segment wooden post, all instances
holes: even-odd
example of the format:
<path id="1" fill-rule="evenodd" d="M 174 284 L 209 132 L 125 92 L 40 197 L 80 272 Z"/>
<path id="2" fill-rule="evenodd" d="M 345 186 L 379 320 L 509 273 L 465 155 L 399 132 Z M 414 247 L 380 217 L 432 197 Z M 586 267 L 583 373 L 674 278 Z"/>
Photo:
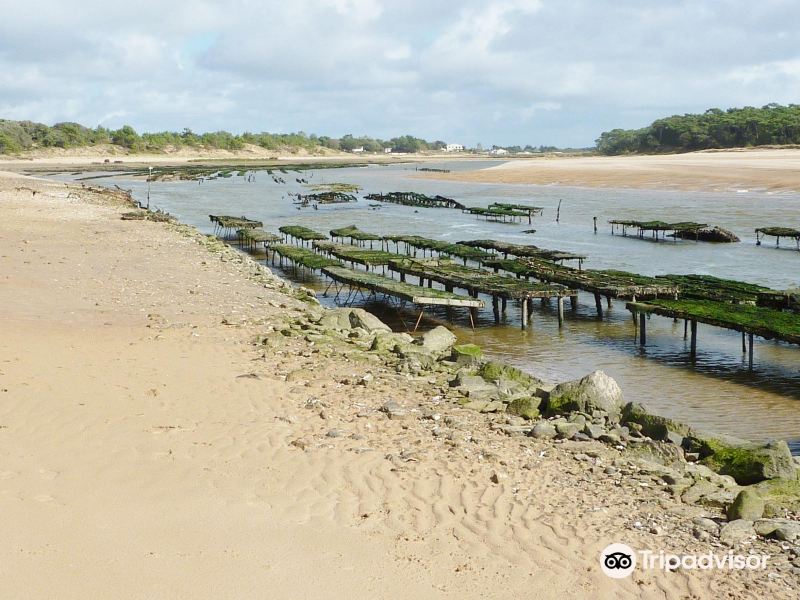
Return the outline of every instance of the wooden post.
<path id="1" fill-rule="evenodd" d="M 692 318 L 690 325 L 691 332 L 690 351 L 690 355 L 692 358 L 696 358 L 697 340 L 697 321 Z"/>
<path id="2" fill-rule="evenodd" d="M 601 296 L 598 292 L 594 294 L 595 299 L 597 314 L 598 318 L 602 320 L 603 316 L 603 310 L 602 305 Z"/>
<path id="3" fill-rule="evenodd" d="M 645 347 L 646 343 L 646 313 L 642 312 L 639 315 L 639 327 L 640 345 Z"/>
<path id="4" fill-rule="evenodd" d="M 492 306 L 495 323 L 499 323 L 500 321 L 500 315 L 498 305 L 498 298 L 496 295 L 492 295 Z"/>
<path id="5" fill-rule="evenodd" d="M 634 326 L 634 330 L 637 331 L 638 329 L 638 324 L 637 311 L 633 310 L 631 310 L 631 314 Z"/>
<path id="6" fill-rule="evenodd" d="M 576 295 L 572 295 L 574 296 L 570 296 L 570 304 L 571 308 L 573 311 L 577 310 L 578 306 L 578 296 Z"/>
<path id="7" fill-rule="evenodd" d="M 683 337 L 685 341 L 688 337 L 688 320 L 686 319 L 684 319 L 684 335 Z"/>
<path id="8" fill-rule="evenodd" d="M 558 318 L 559 328 L 563 327 L 564 319 L 564 300 L 563 296 L 559 296 L 557 301 L 558 303 Z"/>
<path id="9" fill-rule="evenodd" d="M 607 296 L 606 298 L 607 302 L 607 308 L 610 309 L 612 308 L 612 300 L 611 296 Z"/>
<path id="10" fill-rule="evenodd" d="M 748 333 L 748 346 L 749 344 L 748 354 L 749 370 L 752 371 L 753 367 L 753 348 L 754 342 L 753 337 L 753 333 Z"/>
<path id="11" fill-rule="evenodd" d="M 526 329 L 528 317 L 528 307 L 527 302 L 523 302 L 522 305 L 521 329 Z"/>
<path id="12" fill-rule="evenodd" d="M 744 331 L 743 330 L 741 335 L 742 343 L 742 352 L 745 353 L 747 352 L 746 339 L 746 335 Z"/>
<path id="13" fill-rule="evenodd" d="M 594 234 L 596 235 L 597 233 L 597 216 L 593 217 Z M 612 234 L 613 232 L 613 225 L 612 227 Z"/>
<path id="14" fill-rule="evenodd" d="M 505 314 L 507 309 L 507 300 L 504 296 L 501 300 L 501 310 L 503 314 Z"/>

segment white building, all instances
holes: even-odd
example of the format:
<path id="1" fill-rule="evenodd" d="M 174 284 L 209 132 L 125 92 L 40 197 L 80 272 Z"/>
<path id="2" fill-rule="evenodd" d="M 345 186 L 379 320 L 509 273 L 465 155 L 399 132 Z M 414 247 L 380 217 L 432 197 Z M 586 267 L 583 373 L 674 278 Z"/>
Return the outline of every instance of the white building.
<path id="1" fill-rule="evenodd" d="M 487 152 L 491 155 L 494 155 L 498 156 L 507 155 L 509 151 L 503 148 L 495 148 Z"/>
<path id="2" fill-rule="evenodd" d="M 362 153 L 364 152 L 364 148 L 363 146 L 361 147 L 357 147 L 352 149 L 352 153 Z"/>
<path id="3" fill-rule="evenodd" d="M 445 148 L 446 153 L 447 152 L 459 152 L 464 150 L 464 146 L 461 144 L 447 144 Z"/>
<path id="4" fill-rule="evenodd" d="M 392 153 L 392 149 L 393 150 L 391 147 L 388 147 L 384 148 L 384 153 L 388 154 Z"/>

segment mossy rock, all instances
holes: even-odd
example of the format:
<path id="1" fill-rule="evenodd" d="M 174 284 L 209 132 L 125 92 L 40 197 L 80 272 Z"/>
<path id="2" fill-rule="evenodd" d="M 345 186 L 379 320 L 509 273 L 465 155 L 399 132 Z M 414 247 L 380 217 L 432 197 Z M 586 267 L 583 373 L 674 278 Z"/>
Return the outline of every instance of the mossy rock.
<path id="1" fill-rule="evenodd" d="M 542 399 L 531 395 L 531 397 L 518 398 L 509 403 L 505 411 L 511 414 L 517 415 L 529 420 L 538 419 L 540 415 L 539 406 Z"/>
<path id="2" fill-rule="evenodd" d="M 615 420 L 619 418 L 623 404 L 622 392 L 618 384 L 610 377 L 601 371 L 595 371 L 582 378 L 557 385 L 549 394 L 546 413 L 549 416 L 579 412 L 590 414 L 596 410 L 603 411 Z"/>
<path id="3" fill-rule="evenodd" d="M 472 344 L 464 344 L 460 345 L 457 345 L 452 348 L 451 360 L 460 365 L 467 364 L 473 364 L 479 361 L 482 356 L 482 350 L 478 345 Z"/>
<path id="4" fill-rule="evenodd" d="M 645 435 L 654 439 L 661 440 L 665 440 L 669 432 L 674 432 L 686 437 L 690 434 L 690 430 L 689 426 L 665 417 L 649 413 L 646 407 L 640 404 L 630 402 L 623 407 L 621 423 L 635 423 L 641 426 L 640 432 Z"/>
<path id="5" fill-rule="evenodd" d="M 765 500 L 765 513 L 768 516 L 779 516 L 780 510 L 786 510 L 795 513 L 800 511 L 800 480 L 796 479 L 776 479 L 764 481 L 757 484 L 751 487 Z"/>
<path id="6" fill-rule="evenodd" d="M 542 382 L 534 377 L 512 366 L 493 361 L 488 361 L 479 367 L 478 374 L 486 380 L 495 382 L 503 379 L 513 381 L 519 383 L 525 387 L 534 388 L 538 387 Z"/>
<path id="7" fill-rule="evenodd" d="M 771 479 L 796 479 L 796 470 L 788 445 L 782 440 L 760 444 L 740 441 L 733 438 L 720 437 L 693 440 L 699 451 L 701 458 L 700 462 L 718 473 L 732 476 L 739 485 L 748 485 Z"/>

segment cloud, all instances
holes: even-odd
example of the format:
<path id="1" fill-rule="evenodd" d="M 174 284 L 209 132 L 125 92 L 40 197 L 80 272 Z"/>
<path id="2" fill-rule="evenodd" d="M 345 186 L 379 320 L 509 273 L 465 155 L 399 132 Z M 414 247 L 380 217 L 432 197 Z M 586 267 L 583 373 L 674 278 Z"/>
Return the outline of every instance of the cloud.
<path id="1" fill-rule="evenodd" d="M 663 115 L 739 105 L 796 102 L 800 89 L 800 52 L 795 47 L 800 5 L 789 0 L 763 0 L 757 4 L 728 0 L 559 0 L 425 0 L 307 0 L 279 1 L 141 0 L 134 6 L 116 1 L 85 0 L 79 7 L 54 0 L 33 0 L 23 3 L 4 2 L 0 31 L 0 117 L 119 126 L 127 122 L 139 129 L 303 130 L 336 136 L 349 132 L 387 137 L 405 133 L 468 143 L 590 145 L 600 132 L 614 127 L 639 127 Z"/>

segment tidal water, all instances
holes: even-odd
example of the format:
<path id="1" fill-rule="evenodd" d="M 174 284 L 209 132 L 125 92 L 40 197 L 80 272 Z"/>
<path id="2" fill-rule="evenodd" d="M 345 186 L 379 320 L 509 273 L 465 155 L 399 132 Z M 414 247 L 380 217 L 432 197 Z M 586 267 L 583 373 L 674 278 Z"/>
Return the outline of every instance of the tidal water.
<path id="1" fill-rule="evenodd" d="M 800 287 L 800 253 L 789 244 L 778 250 L 771 241 L 755 246 L 755 227 L 783 224 L 800 228 L 800 194 L 741 190 L 731 193 L 464 183 L 432 179 L 416 171 L 416 164 L 403 164 L 281 173 L 287 184 L 275 183 L 266 172 L 257 172 L 253 183 L 240 176 L 203 182 L 155 182 L 151 188 L 151 205 L 167 211 L 182 221 L 210 233 L 209 213 L 242 215 L 263 221 L 268 231 L 285 224 L 301 224 L 327 233 L 330 229 L 353 224 L 368 232 L 416 234 L 450 241 L 491 238 L 586 254 L 585 268 L 611 268 L 648 274 L 697 273 L 737 279 L 779 288 Z M 631 318 L 622 301 L 616 301 L 601 322 L 596 319 L 593 297 L 581 293 L 579 310 L 571 313 L 568 302 L 565 326 L 559 330 L 554 306 L 535 305 L 530 328 L 520 330 L 518 307 L 510 305 L 504 326 L 494 326 L 490 308 L 483 310 L 474 333 L 465 314 L 455 311 L 450 325 L 462 341 L 478 343 L 487 355 L 508 361 L 546 380 L 554 382 L 579 377 L 595 369 L 602 369 L 619 381 L 626 399 L 643 402 L 655 411 L 707 430 L 754 439 L 785 438 L 796 444 L 800 437 L 800 347 L 756 338 L 754 370 L 749 372 L 739 333 L 698 325 L 698 355 L 691 361 L 681 322 L 654 316 L 649 320 L 647 346 L 639 348 Z M 545 210 L 531 225 L 490 223 L 455 210 L 415 208 L 385 204 L 374 210 L 367 201 L 298 210 L 286 194 L 309 191 L 295 177 L 304 177 L 311 183 L 345 182 L 361 185 L 363 192 L 414 191 L 451 197 L 471 206 L 485 206 L 494 200 L 543 206 Z M 737 244 L 650 241 L 612 235 L 607 221 L 612 218 L 696 221 L 731 229 L 743 240 Z M 136 199 L 145 199 L 148 185 L 139 179 L 109 178 L 92 182 L 133 189 Z M 424 165 L 457 170 L 491 166 L 498 163 L 466 161 Z M 379 304 L 369 306 L 400 329 L 404 326 L 395 311 Z M 326 285 L 318 277 L 304 277 L 303 284 L 321 291 Z M 443 311 L 422 322 L 429 328 L 448 319 Z M 593 233 L 592 218 L 597 217 L 599 231 Z M 293 269 L 281 274 L 297 280 Z M 402 317 L 407 323 L 414 318 L 409 312 Z M 560 221 L 555 220 L 560 201 Z M 535 234 L 521 233 L 533 227 Z"/>

